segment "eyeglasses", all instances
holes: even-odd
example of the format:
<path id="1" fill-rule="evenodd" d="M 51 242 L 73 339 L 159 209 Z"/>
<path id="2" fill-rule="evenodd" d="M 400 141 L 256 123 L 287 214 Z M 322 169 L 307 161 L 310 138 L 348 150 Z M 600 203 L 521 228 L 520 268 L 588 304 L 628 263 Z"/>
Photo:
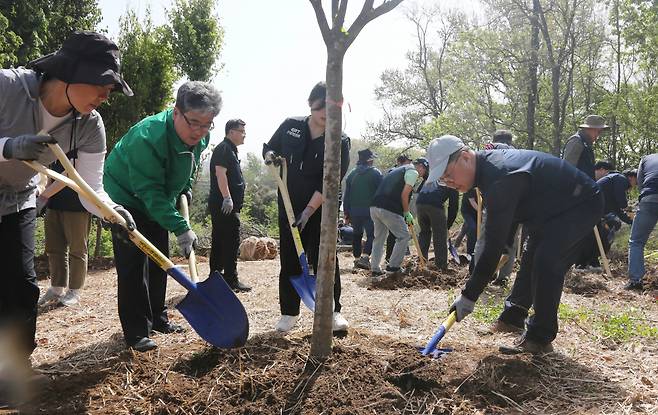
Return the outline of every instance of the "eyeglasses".
<path id="1" fill-rule="evenodd" d="M 202 124 L 195 121 L 190 121 L 183 112 L 180 112 L 184 119 L 188 125 L 192 130 L 206 130 L 211 131 L 214 127 L 214 121 L 209 124 Z"/>
<path id="2" fill-rule="evenodd" d="M 243 129 L 232 129 L 232 131 L 236 131 L 242 134 L 242 135 L 246 135 L 246 131 Z"/>

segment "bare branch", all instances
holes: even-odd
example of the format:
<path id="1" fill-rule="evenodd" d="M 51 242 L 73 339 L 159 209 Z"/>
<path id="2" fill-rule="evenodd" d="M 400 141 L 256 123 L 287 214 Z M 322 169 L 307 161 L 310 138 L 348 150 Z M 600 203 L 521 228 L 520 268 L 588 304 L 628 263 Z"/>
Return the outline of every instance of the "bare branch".
<path id="1" fill-rule="evenodd" d="M 315 12 L 317 21 L 324 41 L 327 46 L 331 41 L 330 30 L 324 11 L 322 7 L 321 0 L 309 0 L 313 7 Z"/>
<path id="2" fill-rule="evenodd" d="M 377 7 L 378 8 L 373 9 L 374 0 L 366 0 L 360 13 L 351 26 L 348 31 L 348 35 L 345 44 L 345 48 L 348 48 L 368 22 L 392 10 L 400 4 L 404 0 L 387 0 Z"/>

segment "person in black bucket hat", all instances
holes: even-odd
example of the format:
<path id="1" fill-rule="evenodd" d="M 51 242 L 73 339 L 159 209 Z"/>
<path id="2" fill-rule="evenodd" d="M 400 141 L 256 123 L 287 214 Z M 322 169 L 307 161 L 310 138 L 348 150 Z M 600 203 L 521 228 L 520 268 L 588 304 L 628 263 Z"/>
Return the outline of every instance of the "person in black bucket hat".
<path id="1" fill-rule="evenodd" d="M 133 93 L 120 74 L 119 52 L 116 45 L 104 36 L 94 32 L 75 32 L 68 37 L 60 50 L 29 63 L 30 69 L 22 68 L 0 69 L 0 247 L 0 261 L 3 265 L 2 280 L 3 288 L 0 292 L 0 338 L 12 345 L 2 348 L 16 350 L 10 358 L 4 353 L 0 354 L 0 372 L 5 369 L 7 361 L 32 373 L 30 355 L 36 346 L 35 339 L 37 308 L 39 293 L 34 267 L 34 239 L 36 224 L 37 174 L 22 160 L 35 160 L 44 165 L 49 165 L 57 159 L 45 144 L 57 142 L 73 162 L 78 172 L 98 195 L 124 217 L 131 227 L 134 223 L 128 211 L 111 200 L 103 188 L 103 167 L 106 150 L 105 130 L 102 119 L 95 109 L 107 100 L 112 91 L 118 90 L 129 96 Z M 91 213 L 101 216 L 97 208 L 81 198 L 82 205 Z M 47 189 L 49 194 L 57 193 L 62 187 L 56 184 Z"/>

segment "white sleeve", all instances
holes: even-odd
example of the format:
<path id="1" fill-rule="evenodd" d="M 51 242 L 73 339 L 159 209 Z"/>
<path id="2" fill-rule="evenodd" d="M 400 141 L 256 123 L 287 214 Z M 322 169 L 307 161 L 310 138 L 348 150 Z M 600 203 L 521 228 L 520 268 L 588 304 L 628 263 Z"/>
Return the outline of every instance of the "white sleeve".
<path id="1" fill-rule="evenodd" d="M 75 167 L 77 171 L 85 181 L 96 193 L 100 198 L 103 201 L 113 208 L 118 205 L 113 202 L 105 191 L 103 185 L 103 172 L 105 152 L 97 153 L 87 153 L 78 151 L 78 156 Z M 89 212 L 103 219 L 101 211 L 95 206 L 82 196 L 79 196 L 82 204 Z"/>
<path id="2" fill-rule="evenodd" d="M 2 137 L 4 138 L 0 138 L 0 161 L 8 161 L 3 157 L 4 146 L 6 143 L 10 138 L 11 137 Z"/>

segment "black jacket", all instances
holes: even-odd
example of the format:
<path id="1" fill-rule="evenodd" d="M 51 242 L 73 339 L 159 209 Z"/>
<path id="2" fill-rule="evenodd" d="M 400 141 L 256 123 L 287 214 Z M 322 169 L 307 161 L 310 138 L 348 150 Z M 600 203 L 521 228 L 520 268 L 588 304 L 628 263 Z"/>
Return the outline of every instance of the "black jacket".
<path id="1" fill-rule="evenodd" d="M 626 191 L 630 186 L 630 182 L 624 175 L 617 172 L 610 172 L 605 176 L 598 180 L 597 183 L 601 190 L 604 196 L 604 214 L 613 213 L 623 221 L 629 225 L 633 222 L 623 210 L 628 205 Z"/>
<path id="2" fill-rule="evenodd" d="M 582 171 L 594 180 L 595 178 L 595 157 L 592 145 L 589 142 L 584 132 L 582 130 L 569 138 L 566 143 L 563 150 L 562 158 Z"/>

